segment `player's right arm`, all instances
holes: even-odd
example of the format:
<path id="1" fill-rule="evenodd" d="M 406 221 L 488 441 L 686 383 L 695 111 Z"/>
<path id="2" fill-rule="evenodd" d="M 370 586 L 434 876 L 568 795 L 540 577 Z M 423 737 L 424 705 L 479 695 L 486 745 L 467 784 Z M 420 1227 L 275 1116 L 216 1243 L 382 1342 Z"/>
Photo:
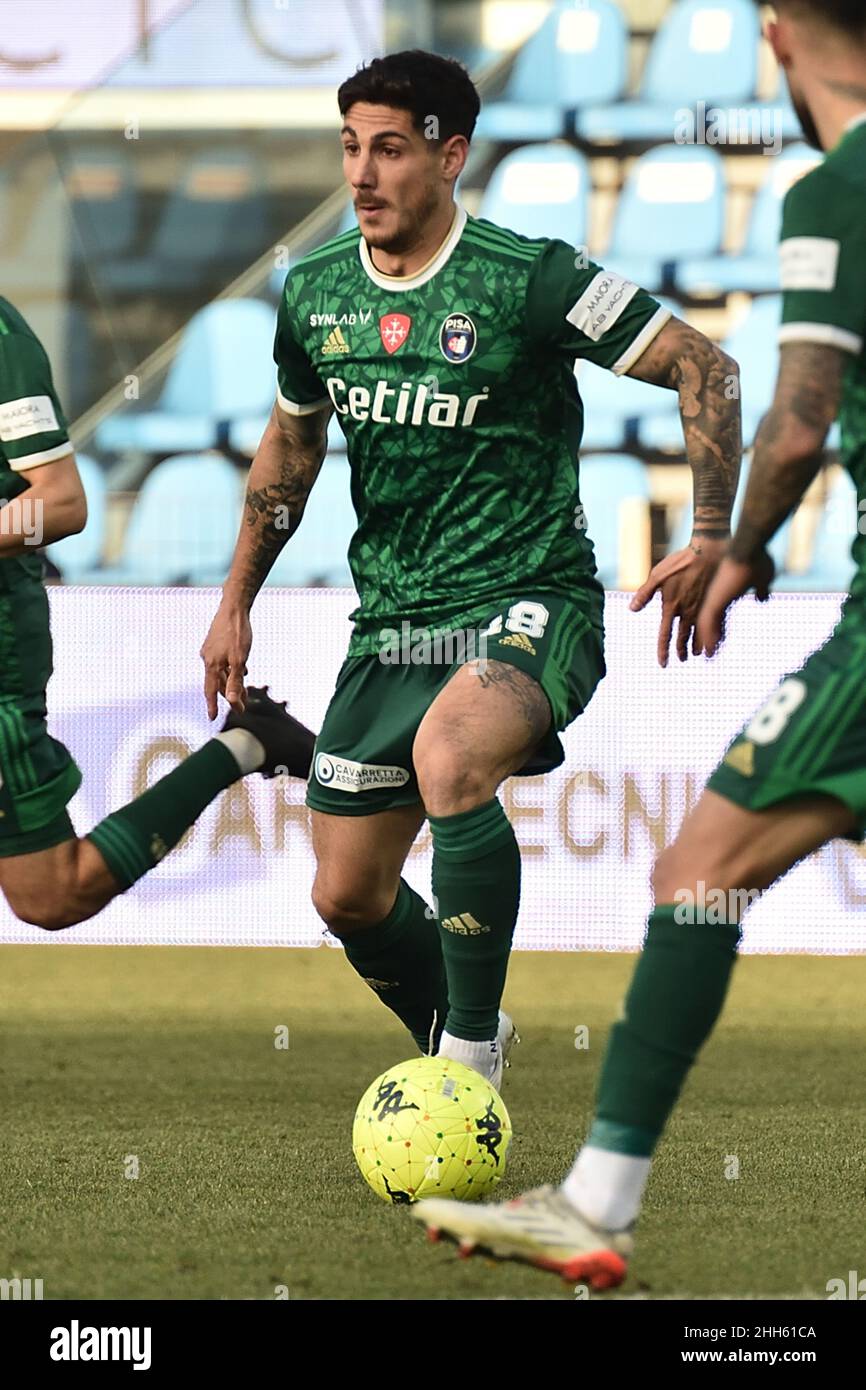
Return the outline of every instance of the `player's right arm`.
<path id="1" fill-rule="evenodd" d="M 300 524 L 308 497 L 323 462 L 327 447 L 327 424 L 332 411 L 332 404 L 303 344 L 293 301 L 293 277 L 289 274 L 278 311 L 274 353 L 277 370 L 277 400 L 249 473 L 239 536 L 220 605 L 200 654 L 205 665 L 205 696 L 210 719 L 216 718 L 218 694 L 222 693 L 233 709 L 244 709 L 244 677 L 252 640 L 250 617 L 251 606 L 280 551 Z"/>
<path id="2" fill-rule="evenodd" d="M 279 552 L 300 524 L 309 494 L 326 455 L 328 409 L 293 416 L 276 403 L 254 459 L 248 479 L 240 530 L 222 600 L 200 654 L 205 666 L 205 695 L 210 719 L 217 715 L 217 693 L 222 693 L 233 708 L 244 709 L 244 677 L 252 639 L 249 611 Z"/>

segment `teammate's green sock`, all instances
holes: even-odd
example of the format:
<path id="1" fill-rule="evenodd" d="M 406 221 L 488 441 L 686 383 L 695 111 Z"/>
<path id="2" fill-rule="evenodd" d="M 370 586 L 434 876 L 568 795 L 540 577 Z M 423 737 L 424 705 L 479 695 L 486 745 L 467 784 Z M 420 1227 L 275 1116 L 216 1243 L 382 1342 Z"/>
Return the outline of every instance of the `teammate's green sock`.
<path id="1" fill-rule="evenodd" d="M 737 925 L 677 924 L 674 905 L 662 905 L 651 912 L 644 948 L 639 958 L 625 1002 L 624 1017 L 613 1026 L 601 1072 L 595 1117 L 586 1144 L 593 1147 L 638 1156 L 651 1155 L 693 1062 L 722 1010 L 741 932 Z"/>
<path id="2" fill-rule="evenodd" d="M 500 1007 L 520 898 L 520 855 L 513 829 L 499 801 L 495 799 L 471 810 L 446 817 L 429 817 L 434 847 L 432 879 L 448 983 L 449 1010 L 446 1028 L 450 1036 L 471 1041 L 485 1041 L 497 1036 Z"/>
<path id="3" fill-rule="evenodd" d="M 355 970 L 407 1027 L 423 1053 L 436 1051 L 448 1008 L 447 984 L 435 917 L 420 896 L 401 878 L 396 900 L 388 916 L 377 925 L 346 935 L 343 941 L 346 957 Z"/>
<path id="4" fill-rule="evenodd" d="M 125 890 L 155 866 L 198 818 L 209 803 L 242 775 L 242 768 L 222 735 L 209 741 L 132 802 L 109 815 L 86 835 L 96 846 L 114 876 Z"/>

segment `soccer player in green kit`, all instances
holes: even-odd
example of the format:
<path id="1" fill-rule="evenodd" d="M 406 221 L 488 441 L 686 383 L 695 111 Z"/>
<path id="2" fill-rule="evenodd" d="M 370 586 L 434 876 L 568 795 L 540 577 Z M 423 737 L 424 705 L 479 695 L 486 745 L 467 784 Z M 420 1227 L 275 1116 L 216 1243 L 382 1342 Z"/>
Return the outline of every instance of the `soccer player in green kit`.
<path id="1" fill-rule="evenodd" d="M 751 891 L 763 891 L 797 862 L 839 836 L 859 843 L 866 833 L 866 539 L 861 526 L 852 550 L 858 568 L 839 622 L 827 643 L 784 680 L 732 744 L 697 805 L 654 867 L 654 908 L 621 1018 L 612 1028 L 589 1135 L 562 1187 L 541 1188 L 515 1201 L 476 1209 L 432 1199 L 414 1211 L 430 1230 L 503 1257 L 521 1259 L 603 1289 L 621 1282 L 654 1150 L 689 1070 L 722 1009 L 740 937 L 739 914 Z M 721 643 L 728 606 L 751 589 L 765 597 L 773 572 L 765 547 L 817 475 L 829 426 L 840 415 L 843 459 L 862 498 L 866 481 L 866 17 L 861 0 L 776 0 L 777 19 L 767 31 L 808 140 L 828 156 L 789 191 L 785 202 L 781 235 L 782 324 L 780 369 L 773 402 L 759 430 L 739 527 L 703 601 L 696 629 L 696 647 L 711 656 Z M 729 904 L 726 921 L 683 920 L 675 906 L 702 883 L 707 900 Z"/>
<path id="2" fill-rule="evenodd" d="M 313 902 L 353 966 L 411 1031 L 418 1045 L 473 1066 L 498 1086 L 513 1028 L 500 1006 L 519 901 L 521 861 L 514 833 L 495 792 L 506 776 L 549 771 L 564 759 L 558 735 L 586 706 L 603 674 L 602 595 L 587 534 L 575 526 L 582 407 L 572 371 L 577 356 L 678 391 L 695 487 L 695 532 L 691 546 L 660 563 L 647 584 L 665 598 L 659 648 L 666 657 L 675 617 L 683 660 L 701 599 L 724 549 L 742 449 L 735 363 L 700 333 L 673 318 L 635 284 L 600 268 L 563 241 L 527 239 L 467 214 L 453 200 L 480 104 L 466 71 L 454 61 L 415 50 L 374 60 L 339 88 L 344 168 L 360 226 L 307 255 L 287 276 L 276 333 L 277 404 L 250 471 L 243 532 L 204 651 L 208 707 L 215 716 L 219 692 L 241 709 L 252 603 L 279 549 L 297 525 L 324 456 L 328 417 L 335 411 L 346 437 L 358 526 L 348 553 L 360 600 L 350 645 L 317 741 L 308 793 L 317 862 Z M 401 877 L 404 861 L 426 816 L 433 830 L 433 905 L 428 907 Z M 436 660 L 438 632 L 476 637 L 475 659 Z M 394 661 L 395 635 L 412 634 L 412 658 Z"/>
<path id="3" fill-rule="evenodd" d="M 134 801 L 105 818 L 84 839 L 77 838 L 66 808 L 81 782 L 81 773 L 65 746 L 47 733 L 46 687 L 52 671 L 52 644 L 40 546 L 83 530 L 87 506 L 45 350 L 20 313 L 0 297 L 0 889 L 18 918 L 47 930 L 57 930 L 88 919 L 160 861 L 218 793 L 247 773 L 307 775 L 314 737 L 261 689 L 253 690 L 246 712 L 230 712 L 222 731 Z"/>

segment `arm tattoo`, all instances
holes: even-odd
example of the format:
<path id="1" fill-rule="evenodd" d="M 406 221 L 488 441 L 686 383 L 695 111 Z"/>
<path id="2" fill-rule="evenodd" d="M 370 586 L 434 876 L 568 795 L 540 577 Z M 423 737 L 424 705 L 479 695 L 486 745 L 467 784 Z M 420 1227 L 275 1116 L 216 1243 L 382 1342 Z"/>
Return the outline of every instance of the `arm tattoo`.
<path id="1" fill-rule="evenodd" d="M 242 530 L 248 532 L 248 543 L 242 547 L 239 540 L 236 558 L 240 570 L 236 575 L 240 596 L 248 603 L 252 602 L 282 548 L 300 524 L 308 496 L 318 473 L 325 451 L 325 420 L 319 414 L 292 420 L 289 428 L 281 429 L 273 417 L 254 461 L 245 495 Z"/>
<path id="2" fill-rule="evenodd" d="M 540 684 L 530 675 L 519 668 L 504 662 L 486 659 L 468 663 L 478 678 L 483 689 L 487 689 L 496 686 L 508 691 L 513 705 L 524 721 L 529 738 L 534 744 L 544 736 L 551 724 L 551 707 Z"/>
<path id="3" fill-rule="evenodd" d="M 819 470 L 825 438 L 838 410 L 848 356 L 840 349 L 817 343 L 796 342 L 782 345 L 779 376 L 773 403 L 758 432 L 742 514 L 731 547 L 731 557 L 747 563 L 755 559 L 788 516 L 793 512 Z"/>
<path id="4" fill-rule="evenodd" d="M 257 489 L 247 488 L 244 507 L 244 522 L 254 533 L 254 547 L 250 557 L 250 565 L 254 574 L 264 578 L 277 555 L 299 525 L 310 489 L 309 472 L 306 462 L 296 459 L 284 459 L 281 464 L 279 481 Z"/>
<path id="5" fill-rule="evenodd" d="M 636 378 L 677 390 L 687 458 L 693 474 L 694 496 L 694 536 L 709 539 L 725 539 L 730 531 L 730 517 L 738 480 L 742 447 L 739 378 L 737 364 L 712 342 L 683 321 L 673 318 L 667 323 L 628 374 Z"/>

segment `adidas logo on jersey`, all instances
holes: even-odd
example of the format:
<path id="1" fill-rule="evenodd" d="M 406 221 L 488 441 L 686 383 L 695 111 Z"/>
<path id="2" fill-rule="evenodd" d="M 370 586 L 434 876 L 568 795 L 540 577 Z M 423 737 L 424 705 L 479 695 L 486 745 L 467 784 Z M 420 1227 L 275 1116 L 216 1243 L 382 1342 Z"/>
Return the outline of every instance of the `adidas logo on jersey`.
<path id="1" fill-rule="evenodd" d="M 729 752 L 724 761 L 742 775 L 748 777 L 754 774 L 754 761 L 755 747 L 753 743 L 745 741 L 735 745 Z"/>
<path id="2" fill-rule="evenodd" d="M 532 643 L 526 635 L 522 633 L 518 633 L 513 635 L 499 639 L 499 645 L 508 645 L 528 652 L 533 655 L 537 654 L 536 649 Z"/>
<path id="3" fill-rule="evenodd" d="M 326 382 L 327 391 L 337 413 L 359 421 L 371 420 L 375 422 L 417 426 L 425 424 L 442 428 L 467 427 L 474 423 L 477 410 L 488 401 L 489 387 L 463 401 L 458 394 L 430 390 L 427 384 L 404 381 L 398 389 L 390 386 L 381 378 L 374 383 L 372 391 L 365 386 L 348 384 L 341 378 L 330 377 Z"/>
<path id="4" fill-rule="evenodd" d="M 349 354 L 350 347 L 341 330 L 338 326 L 328 336 L 322 346 L 322 355 Z"/>

